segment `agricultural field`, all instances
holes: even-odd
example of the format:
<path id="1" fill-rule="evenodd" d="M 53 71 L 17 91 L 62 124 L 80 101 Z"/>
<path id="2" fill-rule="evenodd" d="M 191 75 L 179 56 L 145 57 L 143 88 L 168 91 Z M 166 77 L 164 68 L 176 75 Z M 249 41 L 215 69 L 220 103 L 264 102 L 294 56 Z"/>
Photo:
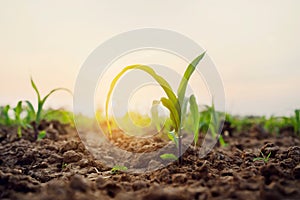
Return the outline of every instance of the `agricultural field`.
<path id="1" fill-rule="evenodd" d="M 58 88 L 51 91 L 46 96 L 42 97 L 35 82 L 31 78 L 31 85 L 37 96 L 37 106 L 28 101 L 21 101 L 16 105 L 8 105 L 0 107 L 0 199 L 58 199 L 142 199 L 146 200 L 173 199 L 300 199 L 300 110 L 295 110 L 293 115 L 280 117 L 240 116 L 235 116 L 216 111 L 213 104 L 200 111 L 194 95 L 186 99 L 185 90 L 189 77 L 193 74 L 193 69 L 205 54 L 201 54 L 189 66 L 179 87 L 177 95 L 171 90 L 166 82 L 147 66 L 128 66 L 114 81 L 111 86 L 112 91 L 116 81 L 126 70 L 137 69 L 147 72 L 157 80 L 168 95 L 159 101 L 169 110 L 170 116 L 162 127 L 153 120 L 153 126 L 149 128 L 149 132 L 159 130 L 157 134 L 150 137 L 138 138 L 124 134 L 109 117 L 106 112 L 100 111 L 96 114 L 97 121 L 83 116 L 77 116 L 67 110 L 54 110 L 44 109 L 44 105 L 51 94 L 57 91 L 72 93 L 64 88 Z M 117 163 L 113 166 L 107 166 L 103 160 L 95 158 L 93 154 L 87 150 L 83 142 L 84 136 L 78 134 L 75 126 L 74 117 L 86 126 L 86 134 L 96 130 L 99 124 L 105 132 L 103 136 L 113 144 L 126 151 L 139 153 L 137 160 L 143 163 L 144 173 L 138 173 L 132 170 L 138 167 L 126 161 L 126 156 L 123 163 Z M 157 159 L 147 159 L 145 153 L 152 150 L 156 150 L 170 143 L 175 145 L 177 151 L 164 153 Z M 199 156 L 201 145 L 205 138 L 205 134 L 209 135 L 211 139 L 216 139 L 217 143 L 211 151 L 203 157 Z M 108 147 L 99 145 L 96 150 L 102 157 L 113 162 L 114 156 L 110 154 Z M 137 113 L 129 113 L 122 120 L 127 121 L 129 115 L 134 115 L 137 122 L 141 124 L 146 123 L 150 119 Z M 183 149 L 183 139 L 192 136 L 192 142 Z M 159 118 L 153 109 L 152 118 Z M 189 104 L 189 107 L 176 105 L 176 101 L 182 105 Z M 156 169 L 151 170 L 154 165 L 163 166 Z M 164 166 L 166 160 L 169 164 Z M 106 101 L 110 100 L 109 94 Z"/>

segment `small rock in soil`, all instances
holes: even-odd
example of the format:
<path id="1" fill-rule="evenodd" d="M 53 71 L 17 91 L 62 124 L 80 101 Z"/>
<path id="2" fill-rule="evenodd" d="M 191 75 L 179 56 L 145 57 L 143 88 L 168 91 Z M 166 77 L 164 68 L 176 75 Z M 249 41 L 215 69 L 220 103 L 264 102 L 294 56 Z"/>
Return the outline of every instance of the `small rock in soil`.
<path id="1" fill-rule="evenodd" d="M 158 177 L 160 181 L 165 182 L 169 182 L 170 180 L 170 173 L 168 169 L 163 169 L 159 174 L 158 176 L 160 177 Z"/>
<path id="2" fill-rule="evenodd" d="M 75 190 L 81 191 L 82 192 L 86 192 L 88 188 L 88 187 L 87 183 L 83 180 L 81 176 L 77 175 L 76 175 L 72 177 L 70 181 L 70 187 Z"/>
<path id="3" fill-rule="evenodd" d="M 186 182 L 187 180 L 187 175 L 182 173 L 180 174 L 173 174 L 172 177 L 172 182 L 175 183 L 181 183 L 182 184 Z"/>
<path id="4" fill-rule="evenodd" d="M 106 181 L 103 177 L 99 176 L 96 180 L 96 185 L 98 189 L 102 189 L 104 184 L 106 183 Z"/>
<path id="5" fill-rule="evenodd" d="M 70 141 L 68 142 L 62 146 L 62 147 L 60 151 L 63 153 L 67 151 L 74 150 L 76 150 L 78 147 L 78 142 L 76 141 Z"/>
<path id="6" fill-rule="evenodd" d="M 136 191 L 147 187 L 147 183 L 144 181 L 135 181 L 132 185 L 133 190 Z"/>
<path id="7" fill-rule="evenodd" d="M 183 197 L 184 192 L 183 194 L 180 190 L 170 189 L 172 188 L 161 189 L 157 189 L 156 187 L 152 189 L 143 197 L 143 200 L 178 200 L 187 199 Z"/>
<path id="8" fill-rule="evenodd" d="M 293 170 L 293 175 L 295 179 L 300 179 L 300 164 L 298 164 Z"/>
<path id="9" fill-rule="evenodd" d="M 288 157 L 294 160 L 299 163 L 300 161 L 300 146 L 293 146 L 295 147 L 290 147 L 288 150 Z"/>
<path id="10" fill-rule="evenodd" d="M 102 184 L 101 190 L 102 189 L 106 190 L 108 196 L 112 197 L 112 198 L 116 196 L 122 189 L 122 187 L 118 184 L 114 182 L 110 181 L 106 182 L 103 186 Z"/>
<path id="11" fill-rule="evenodd" d="M 263 155 L 267 156 L 270 154 L 268 153 L 272 153 L 270 155 L 270 158 L 274 158 L 276 154 L 279 150 L 279 147 L 272 143 L 268 143 L 264 145 L 260 150 L 263 154 Z"/>
<path id="12" fill-rule="evenodd" d="M 261 175 L 265 177 L 267 185 L 270 182 L 272 177 L 281 177 L 283 174 L 281 170 L 276 166 L 273 164 L 270 164 L 262 166 L 260 170 L 261 174 Z"/>
<path id="13" fill-rule="evenodd" d="M 74 152 L 76 151 L 71 150 L 66 152 L 63 155 L 63 162 L 66 163 L 70 163 L 77 162 L 77 161 L 81 160 L 82 156 L 81 154 Z"/>

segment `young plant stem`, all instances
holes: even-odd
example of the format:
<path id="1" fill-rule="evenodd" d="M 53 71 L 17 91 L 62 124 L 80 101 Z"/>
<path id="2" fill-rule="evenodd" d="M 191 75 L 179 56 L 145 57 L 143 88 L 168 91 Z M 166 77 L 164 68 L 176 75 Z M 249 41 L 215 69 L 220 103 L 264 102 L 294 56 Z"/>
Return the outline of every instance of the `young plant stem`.
<path id="1" fill-rule="evenodd" d="M 178 143 L 178 163 L 181 167 L 182 163 L 182 137 L 180 133 L 180 132 L 179 130 Z"/>
<path id="2" fill-rule="evenodd" d="M 32 125 L 34 132 L 34 140 L 36 141 L 38 138 L 38 133 L 39 133 L 37 124 L 34 120 L 33 125 L 33 127 Z"/>

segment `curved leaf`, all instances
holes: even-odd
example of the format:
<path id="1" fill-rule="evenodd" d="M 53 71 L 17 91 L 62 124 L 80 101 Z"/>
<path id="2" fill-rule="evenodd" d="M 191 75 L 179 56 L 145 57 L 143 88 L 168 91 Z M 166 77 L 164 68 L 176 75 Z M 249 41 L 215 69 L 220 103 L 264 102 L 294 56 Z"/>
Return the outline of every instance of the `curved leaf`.
<path id="1" fill-rule="evenodd" d="M 119 74 L 117 74 L 111 83 L 108 94 L 107 95 L 105 108 L 107 125 L 110 135 L 112 134 L 111 131 L 111 127 L 108 118 L 108 107 L 111 95 L 112 95 L 112 92 L 117 82 L 121 77 L 124 74 L 128 71 L 134 69 L 142 70 L 143 71 L 147 73 L 155 79 L 159 84 L 165 92 L 168 97 L 172 103 L 173 104 L 174 104 L 178 113 L 180 113 L 180 109 L 178 104 L 177 106 L 177 98 L 173 91 L 172 91 L 171 87 L 167 81 L 162 77 L 155 72 L 151 67 L 144 65 L 133 65 L 125 67 Z"/>
<path id="2" fill-rule="evenodd" d="M 68 89 L 66 88 L 57 88 L 52 90 L 41 100 L 39 100 L 38 105 L 38 109 L 36 115 L 36 122 L 39 123 L 41 117 L 41 113 L 43 108 L 43 106 L 45 102 L 48 98 L 51 95 L 55 92 L 60 91 L 65 91 L 71 94 L 73 93 Z M 39 99 L 39 96 L 38 97 Z"/>
<path id="3" fill-rule="evenodd" d="M 38 97 L 38 102 L 42 101 L 41 100 L 40 94 L 34 81 L 33 80 L 32 76 L 31 79 L 31 84 L 36 93 Z"/>
<path id="4" fill-rule="evenodd" d="M 175 132 L 177 132 L 180 128 L 180 119 L 179 115 L 175 106 L 171 101 L 171 100 L 164 97 L 160 99 L 162 100 L 161 101 L 164 106 L 170 111 L 170 117 L 171 119 L 174 123 L 175 128 Z"/>

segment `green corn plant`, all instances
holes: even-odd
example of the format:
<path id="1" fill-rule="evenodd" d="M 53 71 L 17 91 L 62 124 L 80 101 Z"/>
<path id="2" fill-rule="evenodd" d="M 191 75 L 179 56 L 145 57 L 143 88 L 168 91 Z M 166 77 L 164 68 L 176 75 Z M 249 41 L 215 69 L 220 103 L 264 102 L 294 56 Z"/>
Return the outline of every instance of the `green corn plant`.
<path id="1" fill-rule="evenodd" d="M 297 109 L 293 112 L 295 112 L 295 116 L 293 120 L 293 122 L 294 130 L 296 134 L 300 134 L 300 109 Z"/>
<path id="2" fill-rule="evenodd" d="M 12 121 L 9 115 L 10 105 L 5 105 L 7 106 L 1 107 L 0 113 L 1 121 L 0 120 L 1 124 L 8 126 L 10 126 L 12 123 Z"/>
<path id="3" fill-rule="evenodd" d="M 11 108 L 10 105 L 6 105 L 6 106 L 1 108 L 1 117 L 0 115 L 1 120 L 1 124 L 8 126 L 17 126 L 17 133 L 18 137 L 22 138 L 22 128 L 29 127 L 30 127 L 30 125 L 26 118 L 22 118 L 21 115 L 22 112 L 25 111 L 22 105 L 23 101 L 19 101 L 16 106 L 17 107 Z M 13 116 L 9 116 L 9 111 L 13 111 Z"/>
<path id="4" fill-rule="evenodd" d="M 35 83 L 31 77 L 31 85 L 35 92 L 36 92 L 37 98 L 37 103 L 38 103 L 36 112 L 35 110 L 32 103 L 29 101 L 24 101 L 26 102 L 28 106 L 28 110 L 30 114 L 34 116 L 34 125 L 35 137 L 36 141 L 38 138 L 44 137 L 44 132 L 39 132 L 38 129 L 38 125 L 40 124 L 42 117 L 43 108 L 46 101 L 49 97 L 51 95 L 55 92 L 60 91 L 65 91 L 71 94 L 72 94 L 71 91 L 65 88 L 56 88 L 50 91 L 47 95 L 42 98 L 41 97 L 40 93 Z"/>
<path id="5" fill-rule="evenodd" d="M 170 111 L 170 118 L 172 122 L 173 129 L 170 133 L 170 135 L 174 140 L 178 140 L 178 149 L 179 163 L 181 163 L 181 159 L 180 157 L 182 153 L 181 147 L 182 139 L 182 132 L 181 134 L 183 120 L 184 116 L 183 112 L 186 109 L 184 105 L 185 95 L 187 87 L 188 82 L 195 69 L 199 62 L 204 58 L 205 52 L 204 52 L 193 60 L 188 66 L 182 78 L 176 94 L 172 89 L 169 83 L 162 77 L 155 72 L 151 67 L 144 65 L 136 64 L 138 65 L 131 65 L 126 67 L 119 73 L 115 77 L 111 83 L 108 94 L 107 95 L 105 109 L 106 115 L 107 127 L 109 131 L 110 136 L 112 136 L 112 133 L 108 115 L 108 108 L 113 89 L 117 83 L 117 81 L 121 78 L 123 74 L 130 70 L 141 70 L 145 72 L 151 76 L 155 80 L 156 80 L 161 87 L 164 91 L 167 97 L 161 97 L 160 102 Z M 188 99 L 192 99 L 190 102 L 194 103 L 194 94 Z M 194 105 L 190 107 L 194 107 Z"/>
<path id="6" fill-rule="evenodd" d="M 214 102 L 212 102 L 212 107 L 206 106 L 206 110 L 200 114 L 200 119 L 198 123 L 200 127 L 200 130 L 204 131 L 202 132 L 207 132 L 209 129 L 211 133 L 213 138 L 216 138 L 218 134 L 217 134 L 220 130 L 220 122 L 219 115 L 220 115 L 215 109 Z M 222 135 L 221 136 L 220 134 L 218 139 L 221 146 L 224 147 L 228 145 L 225 141 Z"/>
<path id="7" fill-rule="evenodd" d="M 26 126 L 26 124 L 25 119 L 24 121 L 21 117 L 21 114 L 23 110 L 22 105 L 22 101 L 19 101 L 16 107 L 13 109 L 15 114 L 15 123 L 17 126 L 17 131 L 18 137 L 20 137 L 21 139 L 22 135 L 22 128 Z"/>

